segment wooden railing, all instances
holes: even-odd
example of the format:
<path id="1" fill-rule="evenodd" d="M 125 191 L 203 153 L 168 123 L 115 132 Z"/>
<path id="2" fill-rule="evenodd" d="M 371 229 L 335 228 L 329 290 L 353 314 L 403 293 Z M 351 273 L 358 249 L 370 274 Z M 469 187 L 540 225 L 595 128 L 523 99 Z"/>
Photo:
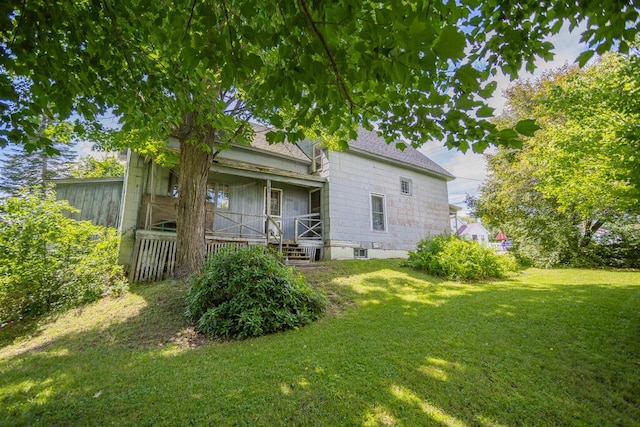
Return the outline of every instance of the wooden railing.
<path id="1" fill-rule="evenodd" d="M 294 217 L 295 242 L 303 240 L 323 240 L 323 224 L 319 212 L 314 214 L 303 215 Z"/>
<path id="2" fill-rule="evenodd" d="M 266 215 L 258 215 L 225 211 L 220 211 L 214 210 L 213 215 L 213 219 L 211 223 L 207 224 L 207 230 L 217 235 L 242 238 L 243 237 L 253 238 L 266 237 L 264 227 L 266 219 Z M 217 227 L 216 222 L 219 224 Z"/>
<path id="3" fill-rule="evenodd" d="M 223 211 L 214 211 L 210 229 L 206 229 L 215 236 L 224 237 L 231 237 L 241 239 L 264 239 L 267 245 L 270 243 L 278 243 L 281 249 L 284 235 L 281 225 L 272 217 L 268 215 L 260 215 Z"/>
<path id="4" fill-rule="evenodd" d="M 177 246 L 176 235 L 173 233 L 160 233 L 152 231 L 140 230 L 136 233 L 136 242 L 134 251 L 133 264 L 128 278 L 132 281 L 157 281 L 172 277 L 175 271 L 176 263 L 176 250 Z M 246 246 L 247 242 L 231 241 L 220 241 L 207 238 L 205 242 L 205 248 L 207 256 L 211 255 L 224 247 L 231 246 L 235 247 Z"/>
<path id="5" fill-rule="evenodd" d="M 259 215 L 225 212 L 214 212 L 214 218 L 218 217 L 218 223 L 228 222 L 217 228 L 213 226 L 215 222 L 211 222 L 211 228 L 207 228 L 206 249 L 207 255 L 215 252 L 222 247 L 230 245 L 244 245 L 251 243 L 277 244 L 282 253 L 284 233 L 280 221 L 276 218 L 266 215 Z M 176 237 L 175 233 L 140 230 L 136 234 L 136 245 L 134 251 L 134 259 L 130 279 L 134 281 L 150 281 L 161 280 L 172 276 L 174 272 L 176 259 Z M 315 258 L 316 251 L 322 246 L 322 222 L 317 214 L 295 216 L 295 238 L 301 245 L 305 244 L 303 249 L 308 252 L 310 257 Z"/>

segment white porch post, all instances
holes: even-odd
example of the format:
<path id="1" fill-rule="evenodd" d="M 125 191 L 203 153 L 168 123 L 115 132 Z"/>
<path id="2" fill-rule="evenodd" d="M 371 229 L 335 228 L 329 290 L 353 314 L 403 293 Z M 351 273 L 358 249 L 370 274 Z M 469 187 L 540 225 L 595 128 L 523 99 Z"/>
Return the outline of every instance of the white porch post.
<path id="1" fill-rule="evenodd" d="M 268 247 L 269 241 L 269 229 L 270 223 L 271 201 L 271 180 L 267 179 L 266 187 L 265 202 L 266 217 L 265 224 L 266 243 Z"/>

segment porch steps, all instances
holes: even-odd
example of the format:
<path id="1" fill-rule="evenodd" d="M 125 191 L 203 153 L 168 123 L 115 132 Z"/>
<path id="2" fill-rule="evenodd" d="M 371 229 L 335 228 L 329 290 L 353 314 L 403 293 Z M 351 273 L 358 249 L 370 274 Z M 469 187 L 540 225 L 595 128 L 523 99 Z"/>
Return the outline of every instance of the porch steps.
<path id="1" fill-rule="evenodd" d="M 282 243 L 282 252 L 287 264 L 292 265 L 308 264 L 312 261 L 308 253 L 296 243 Z M 279 244 L 270 244 L 269 246 L 279 251 Z"/>

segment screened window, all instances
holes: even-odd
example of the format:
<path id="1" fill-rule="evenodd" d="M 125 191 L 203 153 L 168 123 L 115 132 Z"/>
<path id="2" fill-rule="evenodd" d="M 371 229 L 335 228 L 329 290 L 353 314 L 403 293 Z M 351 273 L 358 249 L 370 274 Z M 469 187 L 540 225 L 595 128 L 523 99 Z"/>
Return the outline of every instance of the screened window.
<path id="1" fill-rule="evenodd" d="M 229 187 L 227 184 L 209 183 L 207 187 L 207 202 L 212 203 L 216 209 L 229 209 Z"/>
<path id="2" fill-rule="evenodd" d="M 411 196 L 412 194 L 412 181 L 408 179 L 402 178 L 401 178 L 400 182 L 400 186 L 401 194 Z"/>
<path id="3" fill-rule="evenodd" d="M 386 231 L 385 205 L 385 200 L 383 195 L 371 194 L 371 205 L 372 225 L 372 229 L 378 231 Z"/>

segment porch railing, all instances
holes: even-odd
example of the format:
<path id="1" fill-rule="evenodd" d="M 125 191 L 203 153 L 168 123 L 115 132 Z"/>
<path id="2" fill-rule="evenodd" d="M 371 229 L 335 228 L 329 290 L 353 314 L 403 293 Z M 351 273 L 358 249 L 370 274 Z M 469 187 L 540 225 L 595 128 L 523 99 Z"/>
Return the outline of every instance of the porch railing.
<path id="1" fill-rule="evenodd" d="M 268 215 L 259 215 L 233 212 L 223 211 L 214 211 L 211 227 L 206 230 L 215 236 L 224 237 L 258 239 L 264 239 L 267 245 L 270 243 L 277 243 L 281 251 L 284 234 L 280 223 L 272 217 Z"/>
<path id="2" fill-rule="evenodd" d="M 252 243 L 276 244 L 282 253 L 284 232 L 281 221 L 268 215 L 257 215 L 226 212 L 218 212 L 213 215 L 218 217 L 218 223 L 222 223 L 221 227 L 213 227 L 214 223 L 210 223 L 211 227 L 207 229 L 206 244 L 207 255 L 215 252 L 222 247 L 230 245 L 244 245 Z M 154 281 L 170 277 L 174 274 L 176 255 L 176 233 L 167 233 L 165 228 L 157 231 L 139 230 L 136 234 L 136 242 L 130 279 L 134 281 Z M 318 214 L 312 214 L 294 217 L 295 225 L 295 239 L 312 260 L 322 245 L 322 224 Z"/>
<path id="3" fill-rule="evenodd" d="M 294 219 L 294 227 L 295 241 L 297 242 L 303 240 L 322 240 L 323 232 L 322 228 L 323 224 L 319 213 L 312 214 L 296 216 Z"/>

